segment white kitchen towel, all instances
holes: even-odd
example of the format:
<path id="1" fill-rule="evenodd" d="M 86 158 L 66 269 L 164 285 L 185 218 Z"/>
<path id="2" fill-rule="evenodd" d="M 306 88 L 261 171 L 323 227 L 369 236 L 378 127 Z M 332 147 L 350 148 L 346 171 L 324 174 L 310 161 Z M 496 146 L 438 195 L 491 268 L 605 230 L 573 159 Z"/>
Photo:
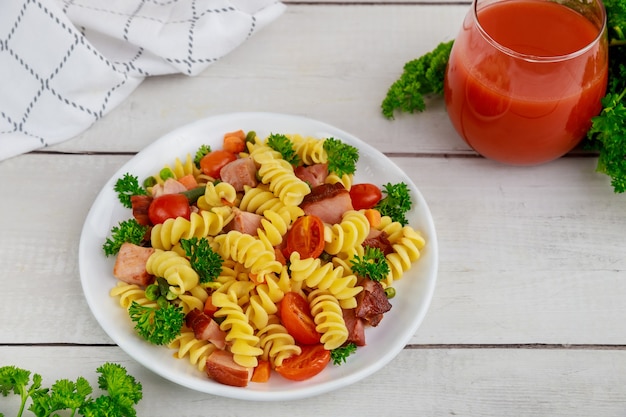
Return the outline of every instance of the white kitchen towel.
<path id="1" fill-rule="evenodd" d="M 64 141 L 82 132 L 124 100 L 148 76 L 178 73 L 196 75 L 230 52 L 259 30 L 282 14 L 286 6 L 277 0 L 0 0 L 0 160 Z"/>

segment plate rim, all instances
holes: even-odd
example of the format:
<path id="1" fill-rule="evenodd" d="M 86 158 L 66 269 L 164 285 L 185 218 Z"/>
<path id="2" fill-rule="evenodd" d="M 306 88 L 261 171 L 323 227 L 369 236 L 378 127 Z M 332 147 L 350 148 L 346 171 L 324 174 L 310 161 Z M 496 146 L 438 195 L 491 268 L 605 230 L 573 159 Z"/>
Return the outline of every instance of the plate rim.
<path id="1" fill-rule="evenodd" d="M 433 217 L 427 203 L 416 184 L 393 161 L 367 142 L 341 129 L 324 122 L 304 116 L 270 112 L 232 112 L 205 117 L 183 125 L 164 133 L 123 164 L 103 185 L 93 202 L 86 216 L 81 232 L 79 246 L 79 273 L 83 292 L 91 312 L 100 326 L 111 339 L 129 356 L 144 367 L 169 381 L 196 391 L 235 399 L 259 401 L 281 401 L 308 398 L 329 392 L 355 383 L 377 372 L 398 356 L 421 325 L 430 307 L 436 286 L 439 263 L 439 246 Z M 132 166 L 138 164 L 141 158 L 156 152 L 162 147 L 168 147 L 175 136 L 206 126 L 244 120 L 247 122 L 256 120 L 278 120 L 284 124 L 289 124 L 313 126 L 318 130 L 332 132 L 336 136 L 358 144 L 359 149 L 366 150 L 368 156 L 382 157 L 404 177 L 417 200 L 413 202 L 426 215 L 420 228 L 415 227 L 427 236 L 427 245 L 424 251 L 431 264 L 428 277 L 424 277 L 426 284 L 418 314 L 399 340 L 395 341 L 393 348 L 385 351 L 376 362 L 356 371 L 319 384 L 303 384 L 298 388 L 281 391 L 253 390 L 248 388 L 230 387 L 207 379 L 211 384 L 195 385 L 178 373 L 162 369 L 136 353 L 131 343 L 123 338 L 117 329 L 113 330 L 101 315 L 102 311 L 89 291 L 87 253 L 90 228 L 87 223 L 97 215 L 97 205 L 107 194 L 107 186 L 111 188 L 114 181 Z M 178 155 L 172 155 L 171 160 L 155 162 L 159 168 L 171 163 Z M 194 366 L 184 359 L 176 359 L 194 371 Z M 146 344 L 145 349 L 168 349 L 164 346 L 154 346 Z M 303 134 L 299 130 L 285 133 Z"/>

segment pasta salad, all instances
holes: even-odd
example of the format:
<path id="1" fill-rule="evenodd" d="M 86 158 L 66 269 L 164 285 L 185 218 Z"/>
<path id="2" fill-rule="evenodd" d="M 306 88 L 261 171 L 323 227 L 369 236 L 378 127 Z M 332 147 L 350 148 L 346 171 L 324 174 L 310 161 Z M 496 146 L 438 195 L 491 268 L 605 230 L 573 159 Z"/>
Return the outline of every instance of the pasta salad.
<path id="1" fill-rule="evenodd" d="M 114 227 L 102 247 L 106 255 L 116 257 L 113 273 L 118 283 L 109 292 L 127 312 L 139 335 L 149 342 L 169 348 L 177 358 L 184 359 L 216 382 L 240 387 L 268 381 L 270 377 L 299 381 L 314 377 L 330 364 L 339 365 L 366 343 L 365 327 L 379 325 L 395 293 L 393 284 L 418 260 L 426 242 L 421 233 L 408 225 L 404 215 L 412 205 L 406 184 L 385 184 L 353 183 L 359 150 L 336 139 L 305 137 L 295 134 L 272 134 L 263 138 L 241 131 L 225 133 L 221 150 L 202 145 L 195 154 L 177 159 L 139 184 L 139 179 L 128 173 L 114 184 L 121 203 L 132 210 L 132 217 Z"/>

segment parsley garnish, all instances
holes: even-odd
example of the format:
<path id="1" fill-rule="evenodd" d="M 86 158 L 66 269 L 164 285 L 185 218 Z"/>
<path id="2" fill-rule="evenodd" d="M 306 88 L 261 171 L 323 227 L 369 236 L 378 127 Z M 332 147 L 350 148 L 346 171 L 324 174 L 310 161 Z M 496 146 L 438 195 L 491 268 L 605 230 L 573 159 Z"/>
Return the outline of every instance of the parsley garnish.
<path id="1" fill-rule="evenodd" d="M 445 69 L 448 61 L 453 41 L 438 44 L 435 49 L 418 58 L 408 62 L 404 66 L 404 70 L 400 78 L 391 85 L 381 105 L 383 116 L 393 120 L 395 109 L 407 113 L 420 112 L 425 110 L 424 96 L 428 94 L 442 94 L 443 90 Z"/>
<path id="2" fill-rule="evenodd" d="M 405 214 L 411 209 L 412 203 L 408 186 L 403 182 L 395 184 L 387 183 L 382 190 L 385 195 L 377 204 L 374 208 L 378 209 L 382 216 L 389 216 L 394 221 L 400 222 L 403 226 L 408 224 Z"/>
<path id="3" fill-rule="evenodd" d="M 128 208 L 132 208 L 131 199 L 132 195 L 147 195 L 147 191 L 143 187 L 139 185 L 138 178 L 126 172 L 123 177 L 119 178 L 116 182 L 114 186 L 114 191 L 118 192 L 118 198 L 124 207 Z"/>
<path id="4" fill-rule="evenodd" d="M 331 357 L 331 361 L 332 359 L 334 365 L 340 365 L 346 362 L 347 358 L 348 357 L 355 352 L 356 352 L 357 348 L 356 344 L 352 342 L 330 351 Z"/>
<path id="5" fill-rule="evenodd" d="M 271 134 L 267 140 L 267 145 L 274 150 L 280 153 L 283 159 L 288 162 L 292 165 L 297 166 L 301 163 L 298 155 L 294 149 L 292 141 L 286 136 L 282 134 Z"/>
<path id="6" fill-rule="evenodd" d="M 79 376 L 75 382 L 67 379 L 57 380 L 50 388 L 42 386 L 42 377 L 38 374 L 33 374 L 31 384 L 31 372 L 14 366 L 6 366 L 0 367 L 0 393 L 6 397 L 11 392 L 22 397 L 17 417 L 21 417 L 26 409 L 32 412 L 36 417 L 53 416 L 60 416 L 58 412 L 63 411 L 62 415 L 103 416 L 118 416 L 133 417 L 137 415 L 134 407 L 142 398 L 142 385 L 119 364 L 106 363 L 96 369 L 99 375 L 97 384 L 101 390 L 106 391 L 107 395 L 103 394 L 98 397 L 92 397 L 93 389 L 86 378 Z M 27 407 L 27 403 L 30 398 L 31 404 Z"/>
<path id="7" fill-rule="evenodd" d="M 135 328 L 138 334 L 151 343 L 157 345 L 166 345 L 179 335 L 185 319 L 185 315 L 181 307 L 170 303 L 157 307 L 143 306 L 133 301 L 128 309 L 128 313 L 132 321 L 136 323 Z"/>
<path id="8" fill-rule="evenodd" d="M 207 238 L 204 237 L 200 239 L 193 237 L 190 239 L 181 239 L 180 242 L 182 248 L 189 259 L 192 267 L 198 274 L 200 283 L 206 283 L 214 281 L 221 273 L 223 260 L 221 256 L 212 249 Z"/>
<path id="9" fill-rule="evenodd" d="M 337 176 L 342 176 L 345 174 L 354 174 L 356 171 L 356 167 L 359 157 L 358 149 L 337 139 L 331 137 L 324 140 L 323 147 L 327 154 L 328 168 L 329 172 L 334 172 Z"/>
<path id="10" fill-rule="evenodd" d="M 378 282 L 386 278 L 390 274 L 390 269 L 384 254 L 380 248 L 373 247 L 365 247 L 364 253 L 362 257 L 356 255 L 351 259 L 353 273 L 361 277 L 370 279 Z"/>
<path id="11" fill-rule="evenodd" d="M 111 230 L 111 237 L 106 239 L 103 245 L 103 249 L 107 257 L 115 255 L 119 252 L 120 247 L 125 243 L 132 243 L 139 246 L 143 244 L 149 226 L 142 226 L 133 218 L 127 220 L 119 222 L 118 226 L 113 226 Z"/>

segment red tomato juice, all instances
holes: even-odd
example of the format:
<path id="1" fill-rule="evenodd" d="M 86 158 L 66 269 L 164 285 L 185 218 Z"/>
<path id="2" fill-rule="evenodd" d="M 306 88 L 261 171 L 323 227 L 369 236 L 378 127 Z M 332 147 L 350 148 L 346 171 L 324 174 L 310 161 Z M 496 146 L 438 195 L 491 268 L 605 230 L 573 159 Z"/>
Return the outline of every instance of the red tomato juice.
<path id="1" fill-rule="evenodd" d="M 590 127 L 590 119 L 601 111 L 601 98 L 605 95 L 607 79 L 607 54 L 605 41 L 595 42 L 601 29 L 573 10 L 553 2 L 533 0 L 509 0 L 488 5 L 478 11 L 477 16 L 483 29 L 500 48 L 487 41 L 474 22 L 473 11 L 468 16 L 459 35 L 455 40 L 445 79 L 445 97 L 448 114 L 456 129 L 471 147 L 483 156 L 509 164 L 526 165 L 542 163 L 562 156 L 577 145 Z M 587 51 L 563 58 L 586 47 Z M 547 59 L 559 55 L 560 59 Z M 507 54 L 503 48 L 513 51 Z M 519 54 L 525 54 L 521 60 Z"/>

